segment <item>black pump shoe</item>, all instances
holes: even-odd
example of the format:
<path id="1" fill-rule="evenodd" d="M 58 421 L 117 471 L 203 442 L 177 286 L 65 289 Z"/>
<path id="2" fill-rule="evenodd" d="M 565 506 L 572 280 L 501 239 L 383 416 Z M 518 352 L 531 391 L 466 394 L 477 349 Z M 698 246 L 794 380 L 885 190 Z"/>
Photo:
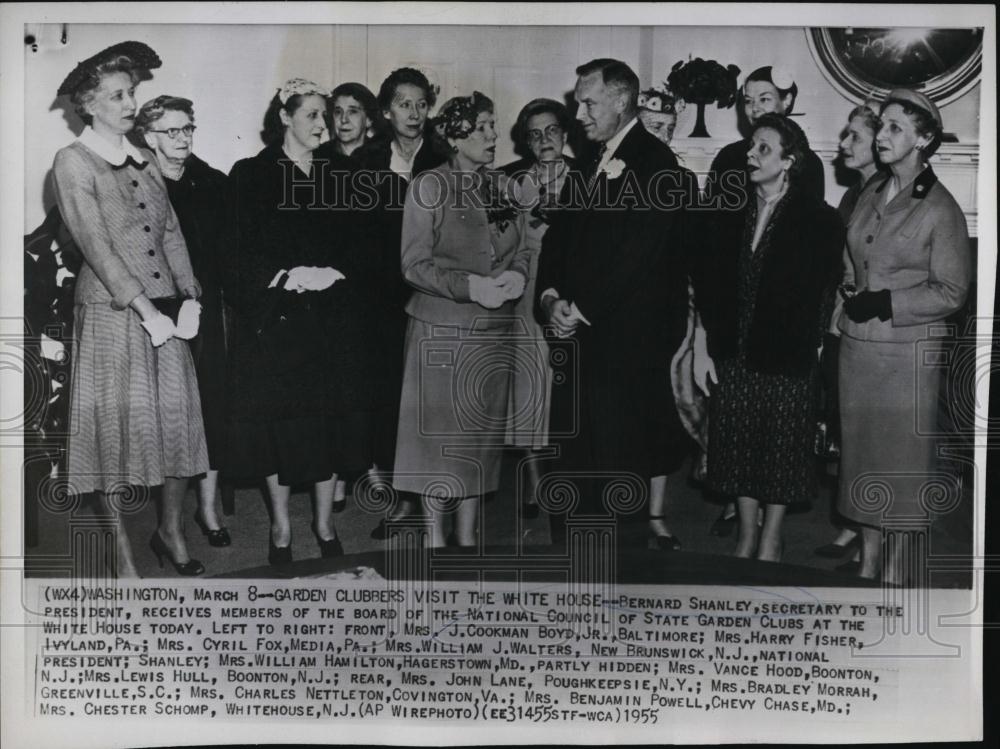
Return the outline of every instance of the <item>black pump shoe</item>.
<path id="1" fill-rule="evenodd" d="M 338 536 L 331 539 L 323 539 L 316 534 L 317 541 L 321 554 L 321 558 L 336 558 L 344 555 L 344 550 Z"/>
<path id="2" fill-rule="evenodd" d="M 224 527 L 214 530 L 209 528 L 201 516 L 200 512 L 196 511 L 194 517 L 196 523 L 207 540 L 210 545 L 214 547 L 225 547 L 230 546 L 232 542 L 228 530 Z"/>
<path id="3" fill-rule="evenodd" d="M 204 566 L 199 560 L 191 559 L 187 562 L 182 564 L 175 561 L 171 552 L 157 530 L 150 539 L 150 546 L 157 558 L 160 568 L 163 568 L 163 558 L 166 557 L 175 569 L 178 574 L 184 576 L 196 576 L 202 574 L 205 570 Z"/>
<path id="4" fill-rule="evenodd" d="M 269 547 L 268 560 L 269 564 L 273 566 L 289 564 L 293 561 L 291 545 L 279 547 L 274 544 L 273 540 L 269 535 Z"/>
<path id="5" fill-rule="evenodd" d="M 721 537 L 727 537 L 731 535 L 736 526 L 738 518 L 738 513 L 734 510 L 732 515 L 725 515 L 728 508 L 724 507 L 720 515 L 713 523 L 710 529 L 710 535 Z"/>
<path id="6" fill-rule="evenodd" d="M 653 549 L 658 549 L 661 551 L 680 551 L 682 547 L 680 540 L 676 537 L 669 534 L 663 535 L 655 533 L 651 528 L 650 533 L 649 547 Z M 650 516 L 647 520 L 664 520 L 665 516 Z"/>
<path id="7" fill-rule="evenodd" d="M 814 550 L 814 554 L 823 558 L 838 559 L 842 558 L 849 552 L 853 550 L 860 549 L 861 541 L 861 536 L 859 534 L 845 544 L 841 544 L 831 543 L 821 546 Z"/>

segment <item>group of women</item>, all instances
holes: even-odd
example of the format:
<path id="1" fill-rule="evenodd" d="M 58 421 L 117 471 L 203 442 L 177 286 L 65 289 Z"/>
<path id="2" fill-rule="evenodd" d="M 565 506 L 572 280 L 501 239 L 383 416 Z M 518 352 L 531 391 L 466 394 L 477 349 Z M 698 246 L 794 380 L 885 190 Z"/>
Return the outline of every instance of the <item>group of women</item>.
<path id="1" fill-rule="evenodd" d="M 77 281 L 68 473 L 72 489 L 113 505 L 129 486 L 164 486 L 152 551 L 187 576 L 205 571 L 186 549 L 182 511 L 189 478 L 198 477 L 197 523 L 213 547 L 232 543 L 215 510 L 217 476 L 265 480 L 271 515 L 268 561 L 279 565 L 293 560 L 289 499 L 294 486 L 313 486 L 313 529 L 322 557 L 344 553 L 332 517 L 345 503 L 345 488 L 361 477 L 393 487 L 394 504 L 371 536 L 385 539 L 393 520 L 426 512 L 431 546 L 477 544 L 481 498 L 498 487 L 501 446 L 536 451 L 547 444 L 550 371 L 545 338 L 532 313 L 538 252 L 573 159 L 563 153 L 573 120 L 560 102 L 536 98 L 522 109 L 513 132 L 520 161 L 492 171 L 497 139 L 493 101 L 480 93 L 448 100 L 431 121 L 437 92 L 419 70 L 393 70 L 375 94 L 356 82 L 328 90 L 304 78 L 286 81 L 266 109 L 260 154 L 237 162 L 227 177 L 192 154 L 196 119 L 192 101 L 164 94 L 138 107 L 134 91 L 142 73 L 161 64 L 153 49 L 125 41 L 77 65 L 60 88 L 87 125 L 79 139 L 56 155 L 54 178 L 59 208 L 86 261 Z M 963 215 L 925 162 L 940 141 L 941 120 L 932 102 L 912 91 L 893 91 L 877 113 L 863 108 L 852 113 L 842 148 L 846 162 L 868 181 L 844 196 L 840 217 L 815 194 L 815 156 L 789 114 L 796 94 L 766 68 L 752 74 L 744 90 L 751 135 L 738 145 L 753 191 L 743 208 L 712 217 L 691 276 L 696 310 L 695 379 L 711 397 L 708 484 L 737 499 L 740 555 L 777 560 L 784 507 L 809 495 L 817 344 L 831 323 L 832 294 L 840 274 L 845 223 L 847 278 L 835 325 L 846 341 L 840 376 L 845 479 L 874 470 L 891 423 L 892 466 L 928 457 L 912 433 L 909 409 L 933 407 L 928 381 L 912 393 L 913 344 L 925 324 L 943 318 L 962 304 L 970 273 Z M 852 511 L 850 485 L 842 492 L 841 511 L 864 529 L 860 575 L 877 574 L 878 519 Z M 642 121 L 668 143 L 676 116 L 671 104 L 647 91 Z M 375 175 L 375 201 L 359 211 L 341 177 L 362 172 Z M 522 513 L 537 514 L 538 460 L 530 460 Z M 316 210 L 317 189 L 334 200 Z M 126 548 L 121 572 L 135 573 Z"/>
<path id="2" fill-rule="evenodd" d="M 707 224 L 707 251 L 695 267 L 695 298 L 701 324 L 695 338 L 695 380 L 709 392 L 708 484 L 734 501 L 738 526 L 736 555 L 774 561 L 782 557 L 781 526 L 786 506 L 812 495 L 816 389 L 820 347 L 827 329 L 840 337 L 837 387 L 840 417 L 841 462 L 837 508 L 846 528 L 824 552 L 840 556 L 860 537 L 859 576 L 904 584 L 904 543 L 883 550 L 883 528 L 897 519 L 922 518 L 928 510 L 919 500 L 938 472 L 934 442 L 919 425 L 936 424 L 940 370 L 923 366 L 918 345 L 930 326 L 961 310 L 973 275 L 964 213 L 927 163 L 942 141 L 943 125 L 937 106 L 921 92 L 894 88 L 879 104 L 869 102 L 851 111 L 839 146 L 844 166 L 858 172 L 859 181 L 845 193 L 836 212 L 822 202 L 822 173 L 801 129 L 789 118 L 798 91 L 790 75 L 767 66 L 750 73 L 742 94 L 751 136 L 738 145 L 745 152 L 752 194 L 741 212 L 715 214 Z M 735 167 L 735 144 L 719 152 L 708 185 Z"/>

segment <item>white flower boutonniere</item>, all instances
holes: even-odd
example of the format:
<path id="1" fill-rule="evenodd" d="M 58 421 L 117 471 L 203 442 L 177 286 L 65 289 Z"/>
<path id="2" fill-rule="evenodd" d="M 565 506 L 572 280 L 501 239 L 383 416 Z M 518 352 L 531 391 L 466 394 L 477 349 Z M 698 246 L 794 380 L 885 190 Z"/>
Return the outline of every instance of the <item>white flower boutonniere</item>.
<path id="1" fill-rule="evenodd" d="M 626 165 L 622 160 L 615 158 L 608 161 L 601 171 L 607 175 L 609 180 L 619 178 L 622 174 Z"/>

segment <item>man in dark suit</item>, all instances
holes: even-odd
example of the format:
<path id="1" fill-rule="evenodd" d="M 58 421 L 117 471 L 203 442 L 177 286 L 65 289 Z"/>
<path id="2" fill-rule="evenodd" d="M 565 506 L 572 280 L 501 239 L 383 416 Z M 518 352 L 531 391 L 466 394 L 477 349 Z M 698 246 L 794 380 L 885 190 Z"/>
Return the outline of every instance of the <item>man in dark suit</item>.
<path id="1" fill-rule="evenodd" d="M 589 141 L 598 146 L 598 160 L 568 181 L 560 201 L 566 207 L 555 215 L 543 242 L 539 265 L 537 314 L 556 340 L 563 339 L 567 356 L 553 359 L 567 362 L 563 382 L 553 392 L 553 438 L 561 448 L 557 472 L 568 475 L 579 495 L 578 514 L 607 516 L 640 510 L 649 490 L 650 479 L 675 471 L 683 457 L 683 435 L 671 393 L 669 363 L 685 335 L 688 303 L 684 239 L 687 222 L 684 208 L 694 196 L 693 174 L 680 169 L 671 149 L 645 130 L 637 117 L 638 77 L 624 62 L 599 58 L 577 68 L 577 116 Z"/>

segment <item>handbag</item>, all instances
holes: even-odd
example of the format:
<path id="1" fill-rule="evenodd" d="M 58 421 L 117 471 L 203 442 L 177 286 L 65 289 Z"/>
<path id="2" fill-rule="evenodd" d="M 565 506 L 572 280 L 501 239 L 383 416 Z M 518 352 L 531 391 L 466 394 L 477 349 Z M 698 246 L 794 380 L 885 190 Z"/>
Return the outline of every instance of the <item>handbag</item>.
<path id="1" fill-rule="evenodd" d="M 186 298 L 182 297 L 161 297 L 150 299 L 155 308 L 162 314 L 170 318 L 172 322 L 176 325 L 178 320 L 179 311 Z"/>
<path id="2" fill-rule="evenodd" d="M 317 309 L 308 299 L 308 293 L 301 295 L 285 291 L 284 278 L 280 286 L 267 290 L 268 298 L 258 322 L 255 332 L 256 360 L 260 373 L 270 375 L 279 375 L 309 367 L 322 367 L 325 355 L 325 335 Z"/>

